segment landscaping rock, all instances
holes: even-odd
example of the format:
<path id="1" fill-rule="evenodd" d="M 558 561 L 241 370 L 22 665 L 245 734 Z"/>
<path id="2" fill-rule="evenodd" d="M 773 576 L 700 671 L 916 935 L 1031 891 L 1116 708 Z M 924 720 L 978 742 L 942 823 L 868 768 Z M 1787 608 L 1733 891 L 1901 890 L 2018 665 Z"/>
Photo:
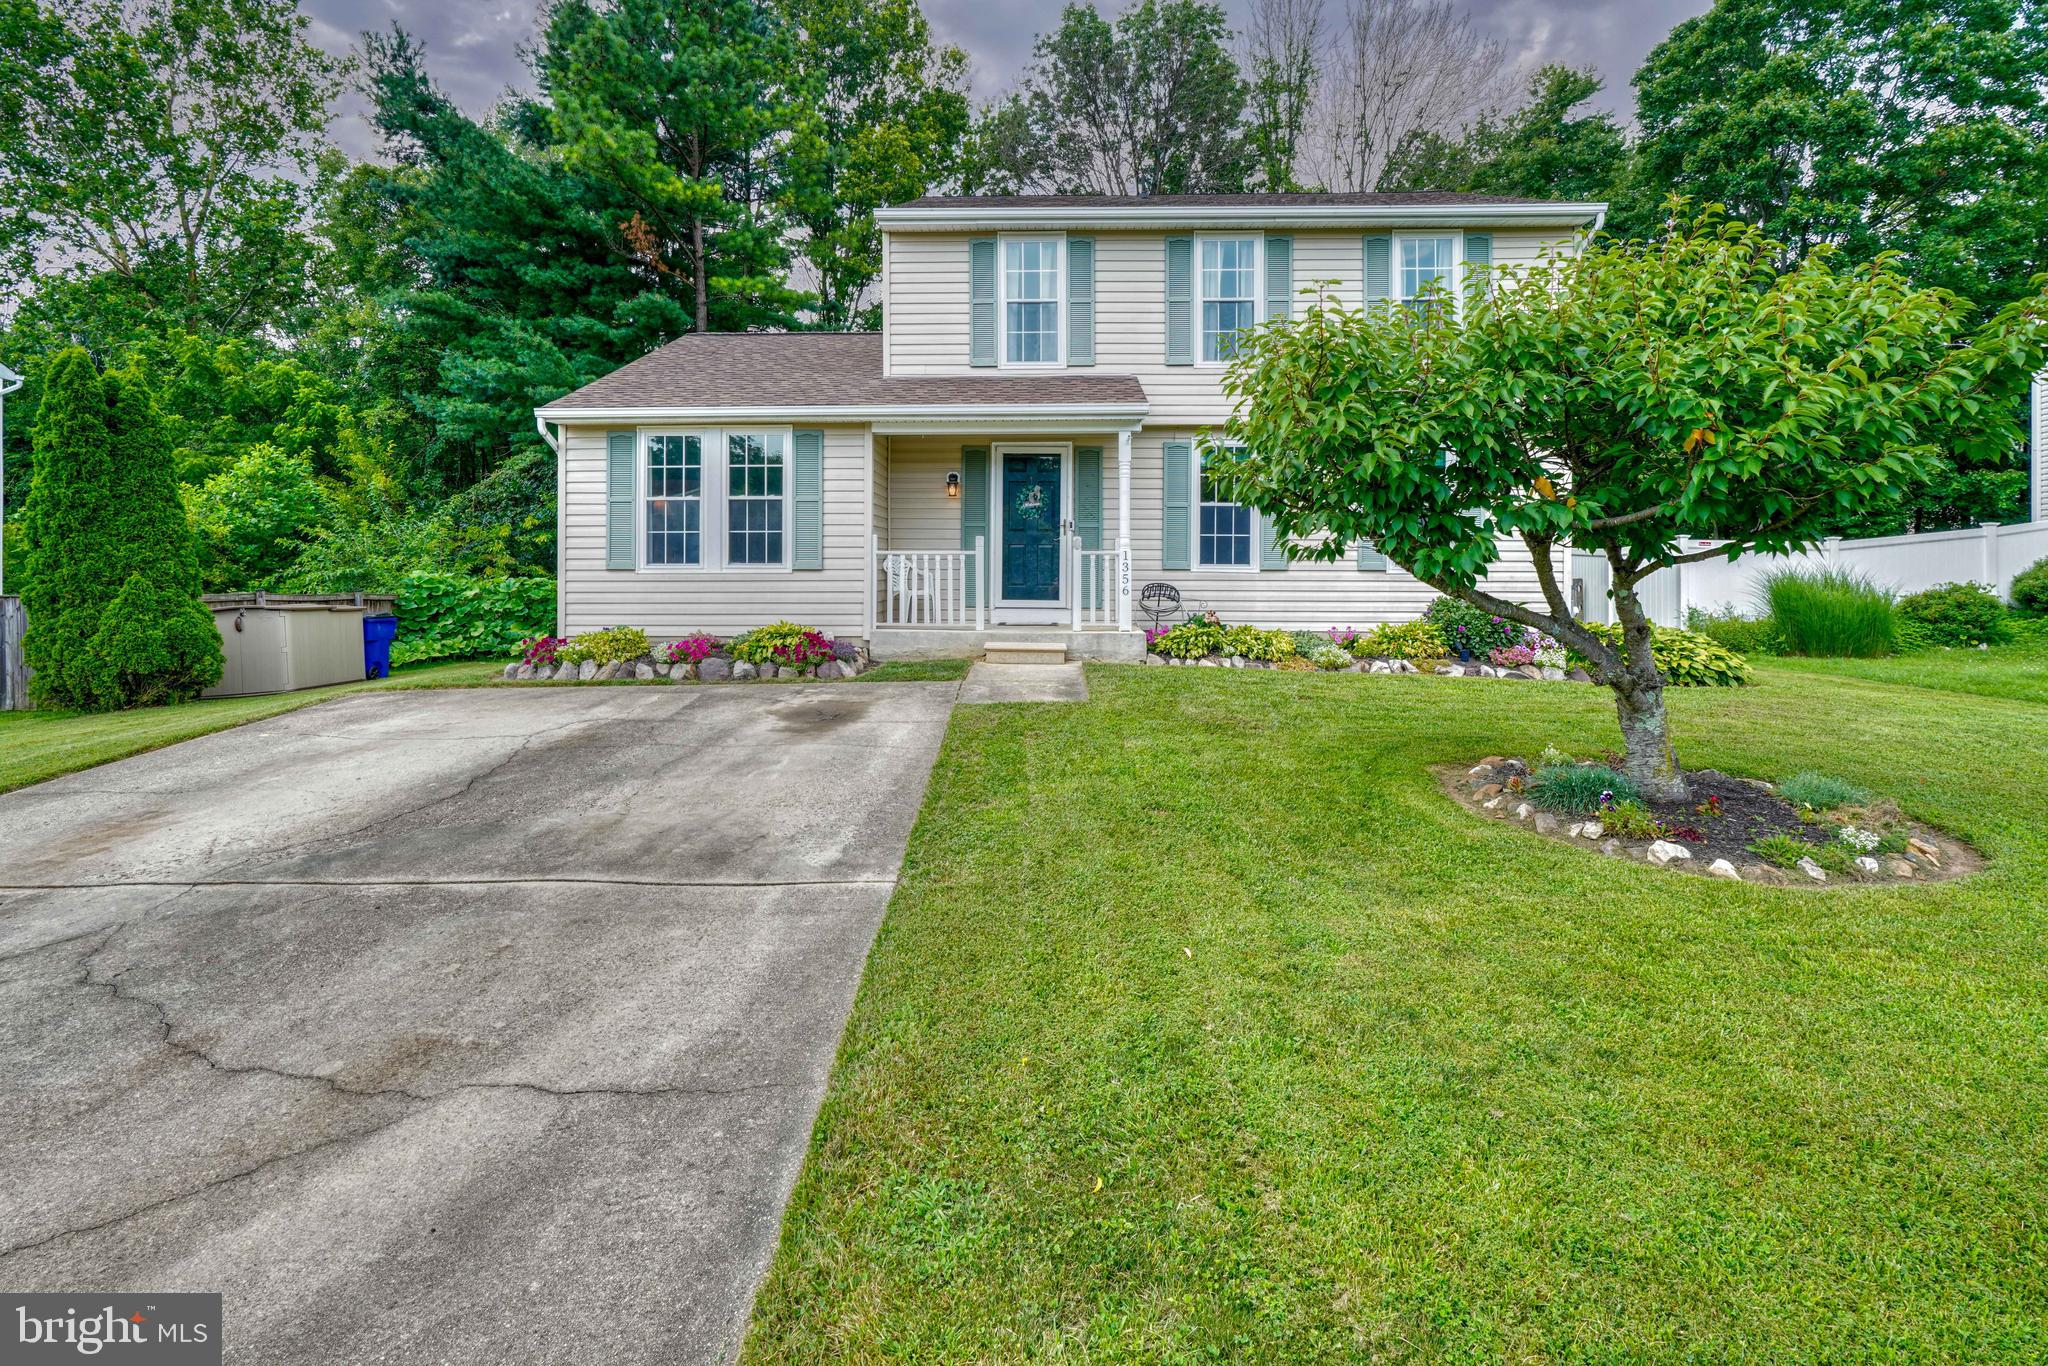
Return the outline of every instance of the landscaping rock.
<path id="1" fill-rule="evenodd" d="M 835 680 L 845 677 L 845 670 L 843 665 L 836 660 L 829 660 L 818 665 L 816 671 L 816 677 L 822 680 Z"/>
<path id="2" fill-rule="evenodd" d="M 1533 826 L 1538 834 L 1552 834 L 1558 829 L 1559 823 L 1555 816 L 1547 812 L 1542 812 L 1535 816 Z"/>
<path id="3" fill-rule="evenodd" d="M 576 676 L 579 681 L 593 681 L 598 671 L 598 666 L 594 660 L 585 660 L 576 666 Z"/>
<path id="4" fill-rule="evenodd" d="M 1857 857 L 1854 861 L 1857 868 L 1869 875 L 1879 875 L 1882 870 L 1879 861 L 1873 857 L 1866 855 Z"/>
<path id="5" fill-rule="evenodd" d="M 1199 666 L 1206 667 L 1220 667 L 1219 660 L 1213 656 L 1205 656 L 1198 661 Z"/>
<path id="6" fill-rule="evenodd" d="M 527 667 L 517 660 L 506 665 L 500 677 L 509 680 L 515 678 L 522 667 Z"/>
<path id="7" fill-rule="evenodd" d="M 1166 658 L 1153 653 L 1148 652 L 1145 657 L 1145 663 L 1149 665 L 1165 665 L 1169 662 Z"/>
<path id="8" fill-rule="evenodd" d="M 1390 672 L 1389 666 L 1383 661 L 1374 660 L 1370 666 L 1370 672 L 1377 674 L 1385 674 Z"/>
<path id="9" fill-rule="evenodd" d="M 700 661 L 697 666 L 697 676 L 700 681 L 709 682 L 725 681 L 731 678 L 733 666 L 732 662 L 721 657 L 713 656 Z"/>
<path id="10" fill-rule="evenodd" d="M 1440 676 L 1444 676 L 1449 677 L 1462 675 L 1462 670 L 1456 666 L 1444 665 L 1436 668 L 1435 672 Z"/>
<path id="11" fill-rule="evenodd" d="M 1757 864 L 1744 866 L 1740 871 L 1745 880 L 1768 885 L 1786 885 L 1789 881 L 1789 877 L 1783 870 L 1769 864 Z"/>
<path id="12" fill-rule="evenodd" d="M 1707 870 L 1710 875 L 1730 880 L 1741 880 L 1741 874 L 1731 862 L 1724 858 L 1718 858 L 1709 864 Z"/>
<path id="13" fill-rule="evenodd" d="M 516 667 L 512 676 L 519 681 L 531 681 L 535 676 L 536 671 L 535 666 L 522 663 Z"/>
<path id="14" fill-rule="evenodd" d="M 1523 665 L 1513 671 L 1518 676 L 1534 681 L 1542 681 L 1544 672 L 1540 667 L 1533 665 Z"/>
<path id="15" fill-rule="evenodd" d="M 1605 855 L 1612 857 L 1619 857 L 1622 851 L 1622 847 L 1619 840 L 1611 838 L 1604 841 L 1601 847 L 1601 852 Z"/>
<path id="16" fill-rule="evenodd" d="M 1501 784 L 1493 782 L 1487 782 L 1478 788 L 1475 793 L 1476 798 L 1482 800 L 1499 795 L 1504 791 Z"/>
<path id="17" fill-rule="evenodd" d="M 1533 807 L 1526 801 L 1516 806 L 1513 817 L 1519 821 L 1529 820 L 1534 811 Z"/>
<path id="18" fill-rule="evenodd" d="M 1573 669 L 1566 676 L 1569 681 L 1580 683 L 1589 683 L 1593 681 L 1592 676 L 1585 669 Z"/>
<path id="19" fill-rule="evenodd" d="M 1646 855 L 1650 862 L 1661 866 L 1676 860 L 1690 860 L 1692 856 L 1691 851 L 1683 845 L 1659 839 L 1650 845 Z"/>
<path id="20" fill-rule="evenodd" d="M 1932 844 L 1917 837 L 1912 837 L 1907 840 L 1907 846 L 1909 850 L 1930 857 L 1939 857 L 1939 851 L 1937 847 Z"/>
<path id="21" fill-rule="evenodd" d="M 759 678 L 772 679 L 778 677 L 782 667 L 770 661 L 756 666 Z"/>
<path id="22" fill-rule="evenodd" d="M 1565 677 L 1564 670 L 1554 667 L 1543 667 L 1540 671 L 1541 678 L 1545 681 L 1562 681 Z"/>
<path id="23" fill-rule="evenodd" d="M 1909 878 L 1917 876 L 1917 872 L 1911 863 L 1903 859 L 1894 858 L 1887 863 L 1886 870 L 1892 877 Z"/>
<path id="24" fill-rule="evenodd" d="M 1496 809 L 1503 805 L 1506 799 L 1505 795 L 1498 795 L 1483 802 L 1483 809 L 1490 810 Z"/>
<path id="25" fill-rule="evenodd" d="M 634 677 L 641 682 L 651 680 L 657 676 L 654 665 L 642 662 L 634 665 Z"/>
<path id="26" fill-rule="evenodd" d="M 731 674 L 732 679 L 736 681 L 755 679 L 758 675 L 757 666 L 747 661 L 737 661 L 732 665 Z"/>
<path id="27" fill-rule="evenodd" d="M 1501 761 L 1496 767 L 1502 777 L 1526 777 L 1529 772 L 1528 766 L 1521 759 L 1512 758 Z"/>
<path id="28" fill-rule="evenodd" d="M 1828 875 L 1811 857 L 1802 857 L 1796 865 L 1798 870 L 1816 883 L 1824 883 L 1828 881 Z"/>

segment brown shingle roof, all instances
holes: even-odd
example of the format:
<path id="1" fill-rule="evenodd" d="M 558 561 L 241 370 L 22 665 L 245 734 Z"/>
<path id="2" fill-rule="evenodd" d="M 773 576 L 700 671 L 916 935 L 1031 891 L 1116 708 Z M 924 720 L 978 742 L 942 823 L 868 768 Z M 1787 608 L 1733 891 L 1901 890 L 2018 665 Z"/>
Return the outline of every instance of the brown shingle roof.
<path id="1" fill-rule="evenodd" d="M 1278 192 L 1223 194 L 1102 195 L 1044 194 L 969 196 L 927 196 L 895 206 L 899 208 L 1045 208 L 1132 207 L 1248 209 L 1328 206 L 1337 207 L 1470 206 L 1536 204 L 1554 202 L 1461 192 L 1423 191 L 1415 192 Z"/>
<path id="2" fill-rule="evenodd" d="M 1040 404 L 1095 403 L 1142 404 L 1147 394 L 1136 376 L 1065 371 L 1028 374 L 892 377 L 883 374 L 882 336 L 875 333 L 707 333 L 686 335 L 545 406 L 550 409 L 753 408 L 869 405 L 906 407 L 979 404 L 1010 407 Z"/>

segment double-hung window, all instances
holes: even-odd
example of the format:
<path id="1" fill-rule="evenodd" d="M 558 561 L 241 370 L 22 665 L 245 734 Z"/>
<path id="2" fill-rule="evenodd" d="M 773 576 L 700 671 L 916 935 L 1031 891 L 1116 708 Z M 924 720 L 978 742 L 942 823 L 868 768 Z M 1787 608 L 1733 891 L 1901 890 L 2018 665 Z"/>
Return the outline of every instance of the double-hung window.
<path id="1" fill-rule="evenodd" d="M 1407 308 L 1419 315 L 1454 308 L 1459 243 L 1456 236 L 1399 236 L 1395 237 L 1397 296 Z"/>
<path id="2" fill-rule="evenodd" d="M 694 434 L 649 434 L 645 444 L 647 468 L 645 511 L 646 563 L 651 566 L 697 566 L 702 562 L 703 487 L 703 436 Z"/>
<path id="3" fill-rule="evenodd" d="M 1259 238 L 1199 238 L 1199 254 L 1201 358 L 1208 363 L 1228 360 L 1235 346 L 1237 332 L 1257 323 L 1256 285 Z"/>
<path id="4" fill-rule="evenodd" d="M 1059 365 L 1062 359 L 1060 319 L 1061 303 L 1062 238 L 1003 238 L 1002 243 L 1002 342 L 1004 363 L 1016 365 Z"/>
<path id="5" fill-rule="evenodd" d="M 1200 494 L 1197 523 L 1196 564 L 1198 568 L 1245 568 L 1254 565 L 1254 511 L 1249 507 L 1230 502 L 1221 488 L 1218 473 L 1234 457 L 1231 449 L 1197 446 Z"/>
<path id="6" fill-rule="evenodd" d="M 787 438 L 783 432 L 730 432 L 726 434 L 727 497 L 726 506 L 728 537 L 726 564 L 734 566 L 780 566 L 784 561 L 784 504 Z"/>

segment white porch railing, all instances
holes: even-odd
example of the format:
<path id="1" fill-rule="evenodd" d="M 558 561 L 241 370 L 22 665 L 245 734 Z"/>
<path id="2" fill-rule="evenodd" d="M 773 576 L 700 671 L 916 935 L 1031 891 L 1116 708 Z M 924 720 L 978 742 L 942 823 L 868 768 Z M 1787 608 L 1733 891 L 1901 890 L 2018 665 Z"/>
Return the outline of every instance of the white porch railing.
<path id="1" fill-rule="evenodd" d="M 1107 550 L 1082 549 L 1079 537 L 1072 540 L 1073 629 L 1077 630 L 1092 629 L 1117 629 L 1127 627 L 1127 608 L 1130 571 L 1128 547 L 1120 542 L 1116 548 Z"/>
<path id="2" fill-rule="evenodd" d="M 873 538 L 875 625 L 879 628 L 984 629 L 986 621 L 985 593 L 971 591 L 973 586 L 986 581 L 981 569 L 985 540 L 977 536 L 973 550 L 912 551 L 883 549 L 879 537 Z"/>

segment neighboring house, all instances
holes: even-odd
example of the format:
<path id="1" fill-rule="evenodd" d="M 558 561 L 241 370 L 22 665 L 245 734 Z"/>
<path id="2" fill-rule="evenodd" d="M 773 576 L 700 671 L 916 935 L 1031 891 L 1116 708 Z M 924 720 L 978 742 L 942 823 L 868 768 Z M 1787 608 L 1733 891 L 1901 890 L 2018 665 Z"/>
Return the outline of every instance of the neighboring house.
<path id="1" fill-rule="evenodd" d="M 1447 194 L 1298 194 L 1208 196 L 927 198 L 883 211 L 882 333 L 690 334 L 537 411 L 560 460 L 559 629 L 570 633 L 628 623 L 665 638 L 700 629 L 727 634 L 782 617 L 870 642 L 878 656 L 973 652 L 996 631 L 1062 639 L 1078 654 L 1133 658 L 1142 650 L 1140 591 L 1150 581 L 1173 584 L 1188 610 L 1212 609 L 1228 622 L 1299 628 L 1363 625 L 1417 616 L 1434 593 L 1364 546 L 1341 562 L 1290 561 L 1257 512 L 1221 501 L 1204 475 L 1202 434 L 1230 416 L 1221 380 L 1235 329 L 1300 311 L 1306 289 L 1325 287 L 1341 302 L 1412 298 L 1434 280 L 1457 290 L 1469 265 L 1532 262 L 1547 248 L 1570 248 L 1599 226 L 1605 206 Z M 1489 584 L 1509 598 L 1537 598 L 1527 552 L 1510 543 Z"/>

